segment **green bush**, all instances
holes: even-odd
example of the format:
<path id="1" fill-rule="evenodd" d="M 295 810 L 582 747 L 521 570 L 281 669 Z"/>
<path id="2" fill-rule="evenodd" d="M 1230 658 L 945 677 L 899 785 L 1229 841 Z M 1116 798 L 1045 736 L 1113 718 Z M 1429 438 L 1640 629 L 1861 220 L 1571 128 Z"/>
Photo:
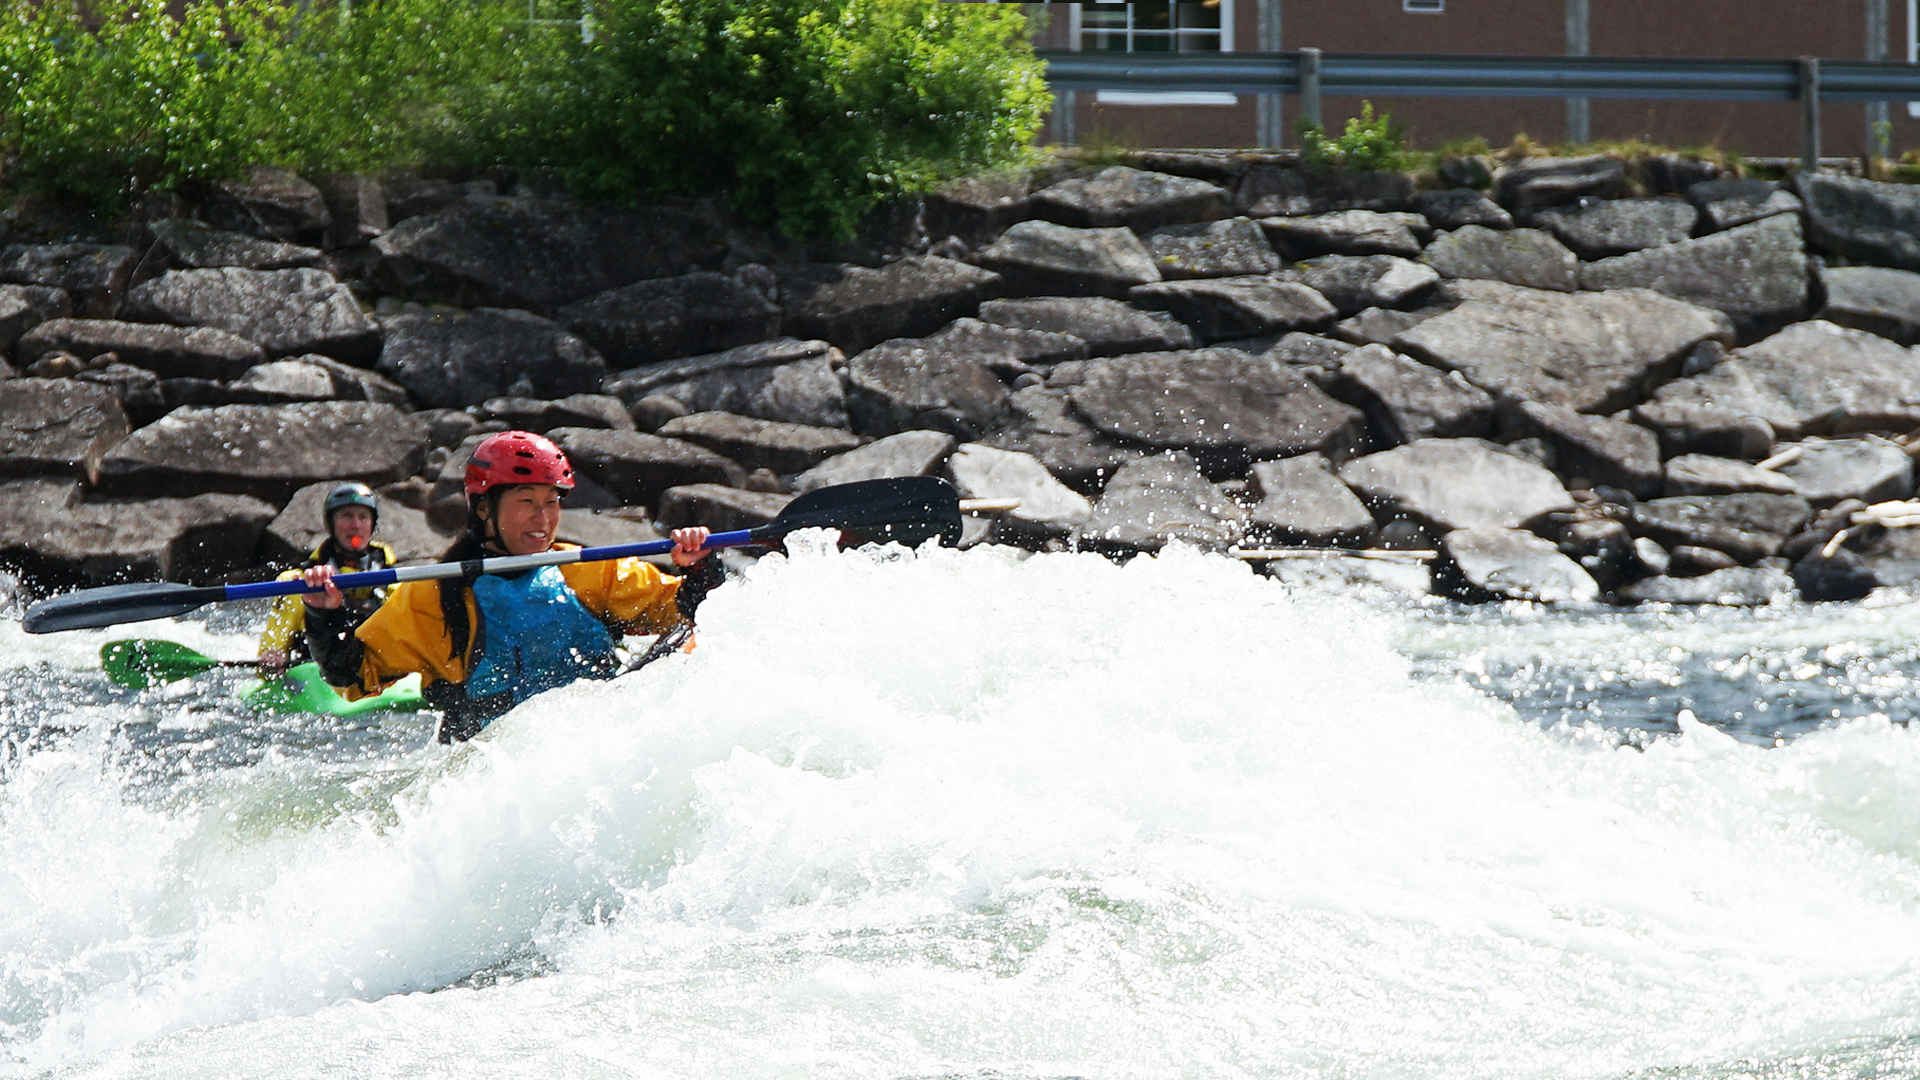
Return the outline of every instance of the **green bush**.
<path id="1" fill-rule="evenodd" d="M 1410 162 L 1403 130 L 1384 113 L 1376 117 L 1371 101 L 1363 101 L 1361 116 L 1348 119 L 1341 137 L 1332 140 L 1326 139 L 1322 126 L 1303 119 L 1298 125 L 1306 161 L 1315 165 L 1378 171 L 1396 171 L 1405 169 Z"/>
<path id="2" fill-rule="evenodd" d="M 865 211 L 886 197 L 923 190 L 956 173 L 1012 162 L 1023 156 L 1051 101 L 1017 7 L 920 0 L 602 0 L 594 6 L 597 34 L 520 95 L 499 129 L 508 164 L 552 168 L 580 195 L 626 201 L 645 195 L 726 193 L 734 210 L 747 220 L 776 224 L 789 235 L 848 234 Z"/>
<path id="3" fill-rule="evenodd" d="M 508 34 L 517 5 L 508 0 L 363 0 L 355 4 L 293 0 L 232 0 L 190 3 L 182 20 L 167 15 L 165 0 L 41 0 L 38 4 L 8 3 L 0 17 L 0 147 L 8 183 L 110 207 L 143 190 L 171 188 L 189 180 L 232 176 L 253 165 L 285 165 L 313 175 L 413 163 L 431 150 L 458 141 L 475 118 L 498 111 L 497 84 L 538 62 L 528 51 L 533 46 Z"/>

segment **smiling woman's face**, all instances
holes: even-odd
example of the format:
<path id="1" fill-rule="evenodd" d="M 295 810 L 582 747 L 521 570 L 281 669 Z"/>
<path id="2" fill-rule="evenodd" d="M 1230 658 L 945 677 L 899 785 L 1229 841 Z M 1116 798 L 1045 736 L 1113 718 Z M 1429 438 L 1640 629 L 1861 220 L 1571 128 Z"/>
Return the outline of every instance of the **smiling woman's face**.
<path id="1" fill-rule="evenodd" d="M 497 532 L 500 542 L 509 555 L 535 554 L 549 550 L 556 539 L 561 510 L 561 489 L 554 485 L 517 485 L 504 489 L 498 500 L 498 517 Z M 483 502 L 480 512 L 484 518 L 487 510 Z"/>

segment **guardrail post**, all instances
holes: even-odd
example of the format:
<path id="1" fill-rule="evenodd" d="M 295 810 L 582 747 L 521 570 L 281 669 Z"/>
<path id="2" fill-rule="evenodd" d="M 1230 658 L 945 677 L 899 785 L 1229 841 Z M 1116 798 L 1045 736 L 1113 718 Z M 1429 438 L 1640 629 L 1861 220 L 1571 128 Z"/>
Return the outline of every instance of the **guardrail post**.
<path id="1" fill-rule="evenodd" d="M 1317 48 L 1303 48 L 1298 50 L 1300 81 L 1301 113 L 1304 120 L 1324 131 L 1321 98 L 1321 50 Z"/>
<path id="2" fill-rule="evenodd" d="M 1802 170 L 1810 173 L 1819 171 L 1821 142 L 1820 121 L 1820 60 L 1816 57 L 1800 57 L 1799 62 L 1799 87 L 1798 91 L 1801 117 L 1802 147 Z"/>

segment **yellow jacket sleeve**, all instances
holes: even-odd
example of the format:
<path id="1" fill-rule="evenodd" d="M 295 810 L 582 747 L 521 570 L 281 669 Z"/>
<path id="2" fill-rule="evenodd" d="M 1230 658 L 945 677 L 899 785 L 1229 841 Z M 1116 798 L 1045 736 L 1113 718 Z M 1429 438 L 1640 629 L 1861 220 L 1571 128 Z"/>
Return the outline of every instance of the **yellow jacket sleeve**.
<path id="1" fill-rule="evenodd" d="M 293 639 L 304 632 L 304 610 L 306 606 L 299 595 L 280 598 L 272 609 L 260 639 L 257 655 L 262 655 L 269 651 L 287 652 Z M 299 571 L 288 571 L 278 576 L 277 580 L 288 580 L 298 576 Z"/>
<path id="2" fill-rule="evenodd" d="M 615 627 L 619 634 L 658 634 L 684 621 L 675 600 L 681 580 L 663 572 L 652 564 L 637 558 L 618 559 L 565 565 L 560 568 L 569 586 L 587 610 Z"/>
<path id="3" fill-rule="evenodd" d="M 424 685 L 438 681 L 463 682 L 472 647 L 471 634 L 464 654 L 452 657 L 452 642 L 441 610 L 437 580 L 405 582 L 395 587 L 384 604 L 354 631 L 364 648 L 359 686 L 339 688 L 349 700 L 379 692 L 407 674 L 420 673 Z M 466 595 L 470 626 L 477 625 L 477 613 L 469 590 Z"/>

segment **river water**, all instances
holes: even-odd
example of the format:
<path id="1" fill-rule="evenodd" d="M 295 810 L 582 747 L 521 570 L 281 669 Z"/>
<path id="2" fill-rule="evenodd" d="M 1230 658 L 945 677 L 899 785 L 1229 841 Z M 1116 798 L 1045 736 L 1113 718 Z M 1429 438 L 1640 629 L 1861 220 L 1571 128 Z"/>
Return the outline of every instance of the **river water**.
<path id="1" fill-rule="evenodd" d="M 697 649 L 610 683 L 578 685 L 533 700 L 464 747 L 433 745 L 427 716 L 255 718 L 235 708 L 220 675 L 135 694 L 106 684 L 95 655 L 113 637 L 169 637 L 218 656 L 246 656 L 257 613 L 214 608 L 194 619 L 33 638 L 0 619 L 0 1077 L 1037 1078 L 1834 1078 L 1920 1075 L 1920 738 L 1911 719 L 1920 602 L 1633 613 L 1455 606 L 1381 588 L 1276 582 L 1226 559 L 1179 551 L 1118 566 L 1093 556 L 940 551 L 842 554 L 804 547 L 760 562 L 707 601 Z"/>

